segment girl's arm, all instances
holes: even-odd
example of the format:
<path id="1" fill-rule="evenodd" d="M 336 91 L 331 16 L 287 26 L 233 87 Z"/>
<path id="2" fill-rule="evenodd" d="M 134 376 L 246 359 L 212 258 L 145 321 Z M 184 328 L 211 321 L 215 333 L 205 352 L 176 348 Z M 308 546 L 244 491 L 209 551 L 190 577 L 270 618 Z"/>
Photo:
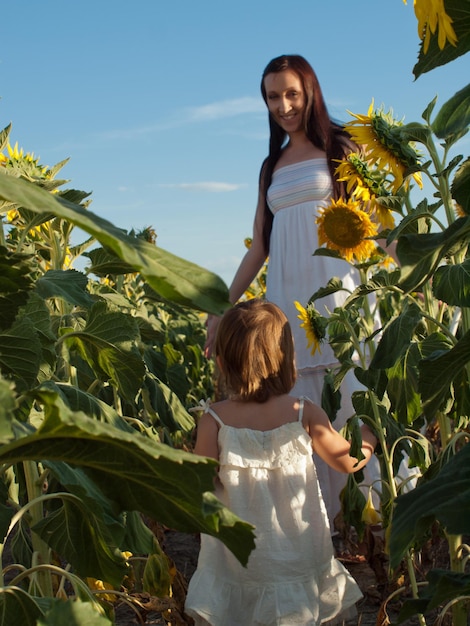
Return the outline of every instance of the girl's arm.
<path id="1" fill-rule="evenodd" d="M 304 422 L 312 439 L 312 446 L 315 452 L 329 465 L 334 469 L 340 472 L 347 473 L 353 473 L 363 468 L 369 461 L 374 451 L 377 441 L 376 437 L 366 425 L 361 426 L 362 444 L 362 452 L 366 458 L 358 462 L 356 458 L 350 456 L 350 445 L 348 441 L 333 428 L 327 415 L 321 408 L 308 402 L 305 406 L 305 414 Z"/>
<path id="2" fill-rule="evenodd" d="M 218 434 L 218 426 L 214 419 L 207 413 L 203 413 L 198 421 L 197 428 L 196 443 L 194 449 L 194 453 L 199 455 L 213 458 L 219 461 Z"/>
<path id="3" fill-rule="evenodd" d="M 255 217 L 253 231 L 252 243 L 242 260 L 232 282 L 229 291 L 229 299 L 232 304 L 236 303 L 251 284 L 257 275 L 266 259 L 266 252 L 264 248 L 262 234 L 264 218 L 264 197 L 260 190 Z M 212 354 L 213 346 L 215 339 L 217 329 L 220 318 L 214 315 L 209 315 L 207 321 L 207 336 L 204 349 L 205 356 L 209 359 Z"/>

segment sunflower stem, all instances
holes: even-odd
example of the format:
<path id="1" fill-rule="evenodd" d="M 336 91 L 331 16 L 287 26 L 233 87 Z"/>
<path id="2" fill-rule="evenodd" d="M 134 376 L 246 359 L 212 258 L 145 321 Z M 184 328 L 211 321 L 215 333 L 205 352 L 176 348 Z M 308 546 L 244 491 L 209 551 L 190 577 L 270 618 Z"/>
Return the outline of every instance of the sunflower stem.
<path id="1" fill-rule="evenodd" d="M 455 221 L 455 217 L 453 209 L 449 183 L 448 174 L 444 169 L 444 167 L 437 150 L 434 142 L 431 138 L 427 145 L 428 150 L 432 160 L 435 170 L 438 174 L 435 178 L 437 181 L 437 188 L 444 207 L 447 220 L 449 226 Z"/>

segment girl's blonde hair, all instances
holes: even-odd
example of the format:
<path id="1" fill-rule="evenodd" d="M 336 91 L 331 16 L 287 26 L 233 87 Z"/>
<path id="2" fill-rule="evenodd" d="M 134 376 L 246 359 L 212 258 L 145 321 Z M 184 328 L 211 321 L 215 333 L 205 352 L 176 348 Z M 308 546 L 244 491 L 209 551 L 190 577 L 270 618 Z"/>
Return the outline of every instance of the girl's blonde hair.
<path id="1" fill-rule="evenodd" d="M 296 376 L 293 339 L 290 326 L 286 316 L 275 304 L 259 299 L 252 299 L 238 304 L 225 313 L 219 325 L 215 345 L 215 354 L 218 358 L 221 371 L 227 390 L 231 396 L 242 401 L 266 402 L 271 396 L 277 396 L 289 393 L 295 384 Z"/>

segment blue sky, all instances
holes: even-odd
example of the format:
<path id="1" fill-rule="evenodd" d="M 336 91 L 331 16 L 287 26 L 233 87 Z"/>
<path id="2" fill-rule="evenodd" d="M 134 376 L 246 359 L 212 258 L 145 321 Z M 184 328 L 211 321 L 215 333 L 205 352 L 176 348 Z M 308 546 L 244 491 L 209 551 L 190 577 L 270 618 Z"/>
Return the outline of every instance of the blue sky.
<path id="1" fill-rule="evenodd" d="M 251 234 L 260 164 L 267 151 L 268 133 L 267 116 L 259 89 L 260 76 L 268 60 L 282 53 L 297 53 L 306 57 L 317 72 L 331 116 L 348 121 L 348 110 L 365 114 L 372 99 L 407 122 L 420 121 L 423 110 L 437 94 L 440 106 L 468 82 L 468 56 L 413 80 L 412 69 L 418 56 L 419 44 L 412 0 L 405 6 L 401 0 L 298 0 L 294 3 L 277 0 L 198 0 L 79 0 L 26 0 L 2 4 L 4 44 L 0 53 L 0 129 L 12 122 L 11 141 L 40 157 L 41 163 L 49 166 L 71 157 L 61 174 L 71 182 L 67 186 L 92 192 L 92 211 L 125 229 L 155 227 L 158 246 L 217 273 L 229 284 L 245 250 L 243 240 Z"/>

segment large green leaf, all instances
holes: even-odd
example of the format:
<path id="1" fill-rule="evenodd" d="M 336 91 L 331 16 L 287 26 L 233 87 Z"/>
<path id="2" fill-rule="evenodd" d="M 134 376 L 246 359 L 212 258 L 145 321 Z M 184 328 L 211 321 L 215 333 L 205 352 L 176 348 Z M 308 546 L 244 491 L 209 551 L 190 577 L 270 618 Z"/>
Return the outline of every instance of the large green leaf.
<path id="1" fill-rule="evenodd" d="M 64 383 L 56 383 L 52 381 L 46 381 L 40 385 L 40 389 L 47 389 L 58 394 L 67 406 L 73 411 L 80 411 L 93 418 L 110 424 L 117 428 L 132 433 L 136 431 L 129 423 L 119 415 L 114 408 L 90 393 L 80 390 L 78 387 Z"/>
<path id="2" fill-rule="evenodd" d="M 452 25 L 458 40 L 457 45 L 454 46 L 447 42 L 442 51 L 438 45 L 438 32 L 436 31 L 431 37 L 430 43 L 428 51 L 424 54 L 424 48 L 423 43 L 421 43 L 419 56 L 417 64 L 413 67 L 413 72 L 416 78 L 422 74 L 442 65 L 446 64 L 467 53 L 470 49 L 470 0 L 445 0 L 445 11 L 453 21 Z"/>
<path id="3" fill-rule="evenodd" d="M 21 588 L 12 586 L 0 587 L 0 626 L 36 626 L 38 618 L 43 614 L 42 609 L 38 601 Z"/>
<path id="4" fill-rule="evenodd" d="M 395 421 L 389 412 L 389 408 L 384 401 L 379 401 L 375 394 L 370 391 L 360 391 L 352 393 L 352 402 L 357 416 L 368 425 L 377 428 L 383 429 L 386 437 L 387 446 L 390 447 L 396 443 L 398 439 L 401 439 L 395 449 L 395 454 L 393 458 L 394 475 L 397 476 L 400 465 L 403 459 L 403 453 L 409 453 L 410 448 L 410 444 L 406 441 L 402 439 L 405 433 L 405 426 Z M 377 422 L 376 417 L 377 412 L 379 416 L 380 423 Z"/>
<path id="5" fill-rule="evenodd" d="M 91 266 L 87 268 L 87 271 L 97 276 L 116 275 L 121 275 L 131 273 L 133 270 L 131 266 L 112 252 L 103 248 L 96 248 L 83 255 L 91 260 Z"/>
<path id="6" fill-rule="evenodd" d="M 50 270 L 36 281 L 36 290 L 43 299 L 59 297 L 71 304 L 81 306 L 88 308 L 92 306 L 94 300 L 87 291 L 88 278 L 82 273 L 75 270 Z"/>
<path id="7" fill-rule="evenodd" d="M 19 308 L 24 305 L 28 297 L 28 293 L 33 287 L 33 281 L 30 275 L 31 269 L 28 262 L 28 256 L 9 253 L 5 248 L 0 246 L 0 329 L 5 329 L 10 327 L 18 313 Z"/>
<path id="8" fill-rule="evenodd" d="M 379 343 L 375 354 L 370 364 L 370 369 L 385 369 L 393 367 L 405 349 L 409 347 L 414 332 L 416 327 L 422 318 L 422 313 L 420 309 L 415 303 L 405 305 L 400 315 L 389 323 L 384 331 Z"/>
<path id="9" fill-rule="evenodd" d="M 50 310 L 44 300 L 35 292 L 31 292 L 26 305 L 22 307 L 20 315 L 18 319 L 25 319 L 32 324 L 42 349 L 38 352 L 39 364 L 38 381 L 48 380 L 53 376 L 57 359 L 56 343 L 57 338 L 52 328 Z"/>
<path id="10" fill-rule="evenodd" d="M 0 463 L 15 463 L 26 460 L 41 460 L 62 461 L 82 467 L 107 497 L 116 503 L 117 511 L 139 511 L 168 526 L 184 532 L 202 532 L 218 536 L 244 565 L 254 544 L 252 527 L 235 516 L 218 501 L 212 493 L 217 465 L 215 461 L 184 452 L 149 440 L 138 433 L 131 434 L 89 418 L 83 414 L 70 411 L 56 394 L 42 390 L 36 396 L 44 404 L 45 418 L 43 424 L 35 434 L 23 437 L 0 448 Z"/>
<path id="11" fill-rule="evenodd" d="M 108 247 L 120 258 L 142 274 L 152 288 L 166 299 L 211 313 L 222 314 L 230 305 L 227 286 L 218 276 L 194 264 L 184 260 L 162 249 L 139 238 L 132 237 L 106 220 L 94 214 L 80 206 L 54 196 L 33 184 L 6 174 L 0 173 L 0 198 L 15 202 L 37 213 L 51 213 L 72 223 L 92 235 L 104 246 Z"/>
<path id="12" fill-rule="evenodd" d="M 90 310 L 85 328 L 81 331 L 71 332 L 64 336 L 64 340 L 69 350 L 76 349 L 102 382 L 112 381 L 124 398 L 132 402 L 140 389 L 145 372 L 145 366 L 137 346 L 140 336 L 138 326 L 134 317 L 121 311 L 112 309 L 104 302 L 98 302 Z"/>
<path id="13" fill-rule="evenodd" d="M 30 388 L 36 383 L 41 359 L 41 345 L 38 337 L 32 322 L 25 318 L 19 318 L 8 331 L 0 333 L 0 370 L 4 376 L 11 377 L 20 389 Z"/>
<path id="14" fill-rule="evenodd" d="M 470 307 L 470 258 L 465 260 L 462 264 L 456 265 L 442 266 L 437 269 L 434 275 L 432 286 L 433 293 L 436 299 L 446 302 L 448 304 L 463 307 Z"/>
<path id="15" fill-rule="evenodd" d="M 395 364 L 391 368 L 387 370 L 388 378 L 387 391 L 391 404 L 392 411 L 395 413 L 399 422 L 406 425 L 410 425 L 422 415 L 421 399 L 418 390 L 418 364 L 422 357 L 419 347 L 415 342 L 410 342 L 401 353 Z"/>
<path id="16" fill-rule="evenodd" d="M 457 139 L 467 132 L 470 122 L 470 83 L 466 87 L 458 92 L 449 100 L 443 105 L 432 124 L 432 129 L 437 138 L 450 140 L 453 138 Z"/>
<path id="17" fill-rule="evenodd" d="M 450 387 L 453 381 L 461 375 L 463 369 L 470 361 L 470 331 L 468 331 L 457 343 L 452 349 L 443 351 L 439 350 L 422 361 L 419 366 L 420 373 L 418 386 L 422 399 L 423 405 L 423 409 L 428 419 L 432 419 L 435 415 L 436 411 L 441 407 L 450 393 Z"/>
<path id="18" fill-rule="evenodd" d="M 178 397 L 169 386 L 165 384 L 155 376 L 148 374 L 145 378 L 142 392 L 146 411 L 152 423 L 156 425 L 162 425 L 169 429 L 170 432 L 181 430 L 188 432 L 194 428 L 195 424 L 194 418 L 190 415 L 181 402 Z"/>
<path id="19" fill-rule="evenodd" d="M 111 626 L 112 622 L 105 615 L 101 613 L 89 602 L 85 602 L 75 599 L 66 601 L 60 600 L 54 602 L 50 610 L 42 617 L 37 622 L 37 626 L 63 626 L 66 624 L 72 626 Z"/>
<path id="20" fill-rule="evenodd" d="M 470 218 L 463 217 L 457 220 L 444 231 L 440 233 L 416 234 L 404 234 L 399 237 L 396 250 L 401 266 L 401 276 L 400 287 L 407 292 L 416 289 L 432 276 L 442 259 L 456 247 L 467 243 L 470 233 Z"/>
<path id="21" fill-rule="evenodd" d="M 443 525 L 449 534 L 470 534 L 470 445 L 466 445 L 444 466 L 436 477 L 420 484 L 413 490 L 397 498 L 390 530 L 389 546 L 390 550 L 390 566 L 395 569 L 399 564 L 405 553 L 412 544 L 421 540 L 436 519 Z"/>
<path id="22" fill-rule="evenodd" d="M 72 566 L 77 574 L 83 577 L 91 577 L 108 582 L 118 589 L 127 571 L 126 561 L 121 552 L 116 549 L 112 550 L 107 539 L 107 533 L 102 520 L 77 498 L 68 497 L 64 493 L 62 506 L 58 509 L 52 511 L 31 529 Z"/>

